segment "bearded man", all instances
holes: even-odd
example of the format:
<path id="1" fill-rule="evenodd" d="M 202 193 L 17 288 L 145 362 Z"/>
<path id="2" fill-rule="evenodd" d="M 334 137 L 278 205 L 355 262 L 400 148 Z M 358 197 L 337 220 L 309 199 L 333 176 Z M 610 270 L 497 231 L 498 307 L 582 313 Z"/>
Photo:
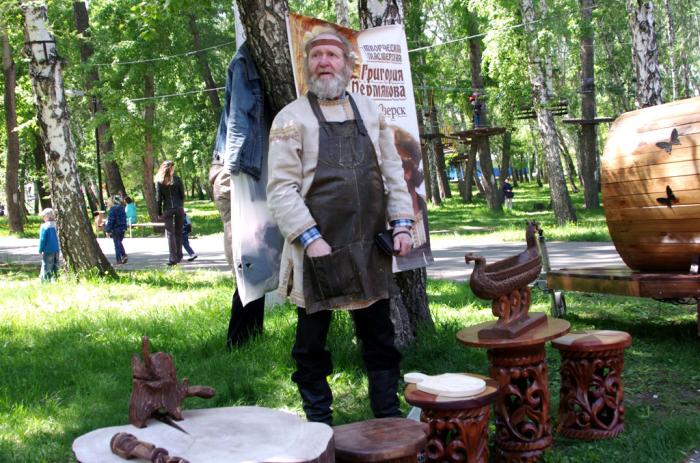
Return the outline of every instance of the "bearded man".
<path id="1" fill-rule="evenodd" d="M 333 309 L 350 310 L 368 374 L 370 405 L 375 417 L 400 416 L 397 392 L 401 354 L 394 345 L 394 331 L 389 312 L 389 286 L 392 276 L 391 256 L 382 252 L 375 242 L 375 236 L 386 229 L 387 220 L 393 226 L 394 254 L 406 255 L 412 247 L 410 232 L 413 214 L 401 163 L 395 147 L 393 133 L 377 106 L 367 97 L 347 93 L 346 89 L 354 67 L 354 60 L 349 41 L 330 29 L 312 36 L 305 44 L 305 74 L 309 92 L 286 106 L 275 118 L 270 135 L 269 159 L 268 206 L 285 239 L 280 272 L 280 291 L 297 305 L 298 322 L 292 355 L 297 368 L 292 377 L 300 392 L 303 408 L 309 421 L 332 423 L 332 394 L 326 378 L 332 371 L 331 356 L 325 346 Z"/>

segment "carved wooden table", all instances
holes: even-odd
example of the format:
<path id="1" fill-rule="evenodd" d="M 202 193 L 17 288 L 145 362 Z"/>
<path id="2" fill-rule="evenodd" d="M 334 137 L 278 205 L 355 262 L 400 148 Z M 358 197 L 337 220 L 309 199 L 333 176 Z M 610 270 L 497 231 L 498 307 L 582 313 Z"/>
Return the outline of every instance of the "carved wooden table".
<path id="1" fill-rule="evenodd" d="M 569 322 L 559 319 L 548 319 L 545 323 L 513 339 L 480 339 L 478 335 L 479 330 L 493 327 L 496 321 L 487 322 L 462 329 L 457 334 L 458 341 L 467 346 L 483 348 L 488 349 L 489 369 L 490 376 L 499 382 L 500 393 L 495 402 L 494 407 L 496 419 L 496 460 L 500 462 L 524 463 L 537 461 L 545 449 L 551 445 L 552 439 L 550 412 L 550 395 L 547 380 L 547 371 L 544 346 L 545 342 L 566 334 L 570 329 Z"/>
<path id="2" fill-rule="evenodd" d="M 184 458 L 191 462 L 285 462 L 308 463 L 331 463 L 335 462 L 332 427 L 319 423 L 309 423 L 295 415 L 277 410 L 260 407 L 228 407 L 183 411 L 184 420 L 175 422 L 189 434 L 156 420 L 149 420 L 146 427 L 141 429 L 128 425 L 97 429 L 76 439 L 72 447 L 76 459 L 82 463 L 124 463 L 124 460 L 111 452 L 110 441 L 116 433 L 125 432 L 136 436 L 139 440 L 151 443 L 168 451 L 169 455 Z"/>
<path id="3" fill-rule="evenodd" d="M 612 268 L 564 269 L 547 272 L 547 285 L 549 289 L 557 289 L 608 294 L 614 294 L 626 296 L 666 299 L 696 298 L 698 336 L 700 336 L 700 274 L 678 273 L 668 272 L 646 273 L 634 271 L 626 267 Z"/>
<path id="4" fill-rule="evenodd" d="M 498 382 L 491 378 L 473 374 L 469 375 L 486 380 L 486 390 L 476 395 L 465 398 L 452 398 L 439 396 L 418 390 L 415 384 L 410 384 L 406 387 L 404 395 L 407 402 L 412 405 L 421 408 L 421 421 L 428 423 L 430 427 L 430 433 L 426 447 L 426 461 L 431 462 L 448 462 L 487 463 L 489 455 L 488 448 L 488 427 L 490 406 L 500 391 Z"/>

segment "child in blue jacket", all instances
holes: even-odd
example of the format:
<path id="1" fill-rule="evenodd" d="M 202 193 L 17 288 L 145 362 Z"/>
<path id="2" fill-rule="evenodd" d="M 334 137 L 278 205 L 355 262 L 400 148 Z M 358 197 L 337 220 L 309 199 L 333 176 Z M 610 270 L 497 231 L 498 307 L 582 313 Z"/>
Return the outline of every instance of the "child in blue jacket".
<path id="1" fill-rule="evenodd" d="M 128 257 L 122 243 L 127 227 L 127 222 L 125 210 L 122 204 L 122 198 L 118 195 L 116 195 L 111 198 L 113 204 L 109 209 L 107 222 L 104 228 L 105 232 L 109 233 L 113 240 L 115 250 L 116 264 L 118 265 L 127 263 Z"/>
<path id="2" fill-rule="evenodd" d="M 194 261 L 198 256 L 192 248 L 189 243 L 189 235 L 192 231 L 192 223 L 189 217 L 185 214 L 184 218 L 183 227 L 183 235 L 182 244 L 189 256 L 188 261 Z"/>
<path id="3" fill-rule="evenodd" d="M 39 252 L 42 257 L 42 265 L 40 273 L 40 277 L 42 281 L 47 281 L 55 278 L 58 272 L 58 262 L 60 249 L 55 220 L 55 215 L 53 209 L 47 208 L 40 213 L 44 221 L 40 228 L 39 245 Z"/>

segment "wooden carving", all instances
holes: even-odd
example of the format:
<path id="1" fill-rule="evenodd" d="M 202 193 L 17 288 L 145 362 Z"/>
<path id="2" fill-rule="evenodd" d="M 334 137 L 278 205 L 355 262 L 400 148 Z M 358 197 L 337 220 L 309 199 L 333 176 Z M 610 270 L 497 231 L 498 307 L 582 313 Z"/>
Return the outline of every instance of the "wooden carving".
<path id="1" fill-rule="evenodd" d="M 489 459 L 488 440 L 489 405 L 465 410 L 437 410 L 423 409 L 421 413 L 421 421 L 428 423 L 430 427 L 430 434 L 425 448 L 426 460 L 431 463 L 455 463 L 459 462 L 478 463 L 487 463 Z"/>
<path id="2" fill-rule="evenodd" d="M 190 386 L 187 377 L 179 384 L 176 377 L 175 366 L 171 355 L 161 352 L 150 354 L 148 337 L 143 336 L 143 363 L 136 354 L 132 358 L 132 391 L 129 408 L 129 422 L 139 428 L 145 427 L 148 418 L 168 417 L 178 420 L 182 420 L 181 403 L 185 398 L 193 396 L 204 398 L 212 398 L 215 394 L 215 389 L 204 386 Z"/>
<path id="3" fill-rule="evenodd" d="M 157 447 L 150 443 L 139 440 L 136 436 L 125 432 L 121 432 L 114 435 L 110 442 L 110 448 L 112 452 L 122 458 L 127 459 L 139 458 L 144 459 L 152 463 L 189 463 L 188 460 L 175 456 L 170 456 L 167 450 Z"/>
<path id="4" fill-rule="evenodd" d="M 541 230 L 536 222 L 532 221 L 527 223 L 526 236 L 527 247 L 524 251 L 516 255 L 488 265 L 484 257 L 474 255 L 469 253 L 465 255 L 465 263 L 475 261 L 475 266 L 470 278 L 470 286 L 475 295 L 483 299 L 492 299 L 492 313 L 499 318 L 494 328 L 484 329 L 479 332 L 479 337 L 483 339 L 514 338 L 546 321 L 546 315 L 542 313 L 529 314 L 531 296 L 528 284 L 535 280 L 539 276 L 542 266 L 542 262 L 537 247 L 536 233 Z"/>

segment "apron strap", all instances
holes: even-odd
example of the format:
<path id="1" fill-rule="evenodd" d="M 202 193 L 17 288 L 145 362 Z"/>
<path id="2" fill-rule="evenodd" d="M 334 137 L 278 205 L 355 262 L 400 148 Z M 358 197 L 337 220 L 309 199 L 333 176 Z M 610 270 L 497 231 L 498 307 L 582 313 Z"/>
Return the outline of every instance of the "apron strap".
<path id="1" fill-rule="evenodd" d="M 361 116 L 354 100 L 348 92 L 347 96 L 351 105 L 356 123 L 359 131 L 361 135 L 367 136 L 368 134 Z"/>
<path id="2" fill-rule="evenodd" d="M 326 119 L 322 112 L 318 103 L 318 99 L 316 95 L 312 92 L 308 92 L 307 97 L 310 103 L 311 108 L 315 116 L 320 124 L 324 124 L 327 123 Z"/>

